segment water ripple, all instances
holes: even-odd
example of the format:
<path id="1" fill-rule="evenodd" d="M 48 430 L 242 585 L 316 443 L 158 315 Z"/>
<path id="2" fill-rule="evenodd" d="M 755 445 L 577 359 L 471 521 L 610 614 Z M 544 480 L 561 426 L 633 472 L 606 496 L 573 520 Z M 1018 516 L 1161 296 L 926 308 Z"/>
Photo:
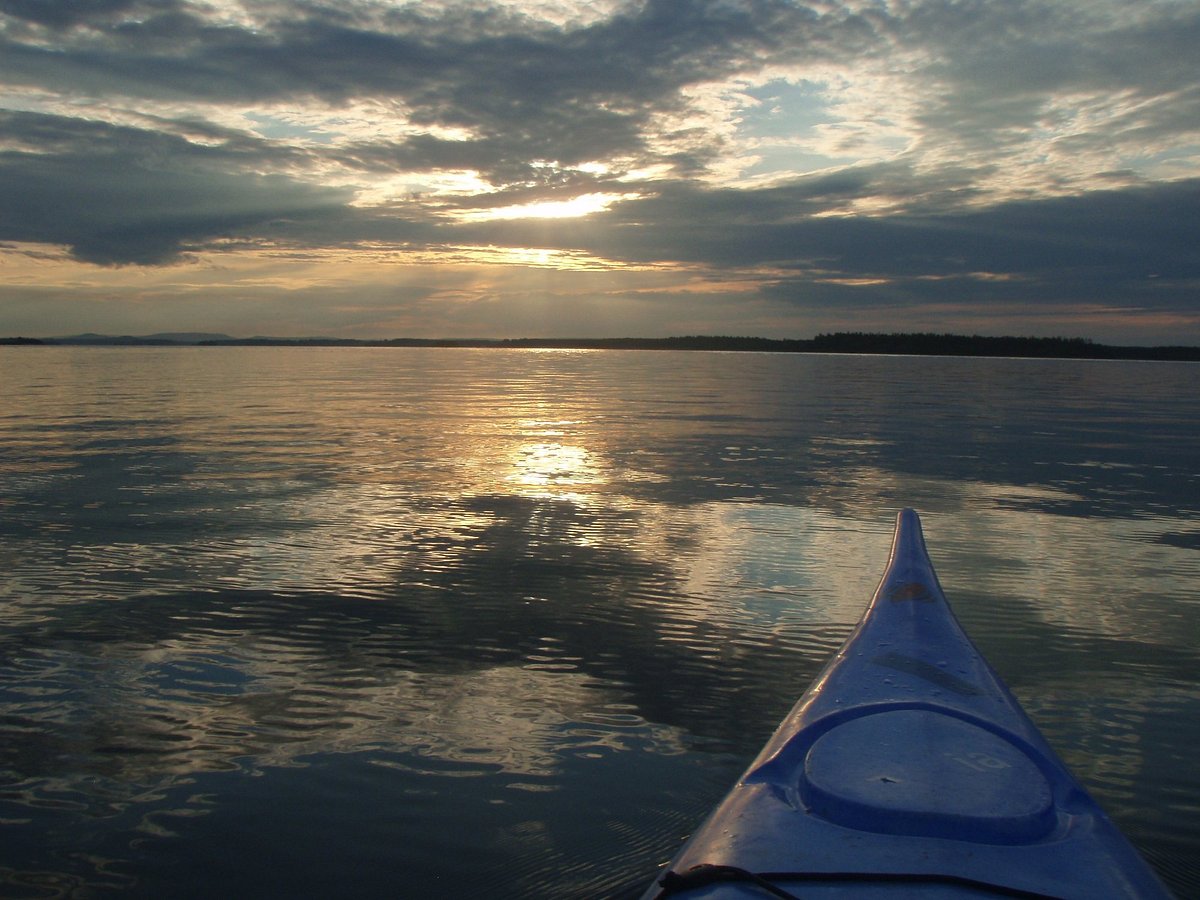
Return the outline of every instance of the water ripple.
<path id="1" fill-rule="evenodd" d="M 920 505 L 938 569 L 960 617 L 1038 721 L 1182 893 L 1195 893 L 1197 680 L 1194 523 L 1200 504 L 1191 367 L 718 354 L 551 354 L 496 351 L 47 350 L 39 355 L 0 353 L 0 379 L 12 401 L 0 417 L 0 820 L 0 894 L 174 896 L 183 882 L 205 896 L 376 896 L 404 881 L 422 896 L 598 897 L 640 886 L 728 786 L 855 623 L 886 559 L 891 515 L 899 505 Z"/>

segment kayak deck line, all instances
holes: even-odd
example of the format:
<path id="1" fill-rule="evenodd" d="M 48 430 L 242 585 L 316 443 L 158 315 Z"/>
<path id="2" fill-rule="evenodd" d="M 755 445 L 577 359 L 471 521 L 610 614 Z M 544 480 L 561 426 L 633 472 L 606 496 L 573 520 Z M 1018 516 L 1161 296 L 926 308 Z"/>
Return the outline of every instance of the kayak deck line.
<path id="1" fill-rule="evenodd" d="M 907 508 L 898 514 L 890 557 L 880 584 L 857 627 L 780 725 L 751 766 L 643 897 L 719 898 L 789 896 L 788 883 L 803 884 L 803 897 L 966 897 L 1009 896 L 1070 898 L 1171 897 L 1167 889 L 1057 756 L 955 619 L 929 557 L 917 512 Z"/>
<path id="2" fill-rule="evenodd" d="M 1000 896 L 1022 898 L 1029 900 L 1063 900 L 1053 895 L 1003 887 L 960 877 L 934 873 L 914 874 L 815 873 L 780 872 L 754 873 L 736 867 L 700 864 L 681 874 L 669 871 L 660 878 L 661 889 L 654 897 L 665 898 L 684 892 L 722 882 L 740 882 L 753 885 L 767 895 L 793 900 L 803 900 L 773 882 L 807 881 L 812 882 L 822 881 L 831 883 L 884 884 L 891 886 L 907 883 L 923 886 L 942 885 L 986 891 L 985 896 Z"/>

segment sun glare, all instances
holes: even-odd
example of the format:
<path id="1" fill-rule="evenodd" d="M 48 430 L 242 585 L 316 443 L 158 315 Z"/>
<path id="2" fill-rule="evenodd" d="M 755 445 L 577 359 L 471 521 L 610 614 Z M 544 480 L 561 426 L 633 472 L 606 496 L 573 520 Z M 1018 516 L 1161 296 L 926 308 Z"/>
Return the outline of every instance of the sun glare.
<path id="1" fill-rule="evenodd" d="M 563 201 L 545 201 L 467 212 L 461 217 L 469 221 L 486 221 L 531 218 L 575 218 L 606 210 L 615 203 L 640 197 L 635 193 L 588 193 Z"/>

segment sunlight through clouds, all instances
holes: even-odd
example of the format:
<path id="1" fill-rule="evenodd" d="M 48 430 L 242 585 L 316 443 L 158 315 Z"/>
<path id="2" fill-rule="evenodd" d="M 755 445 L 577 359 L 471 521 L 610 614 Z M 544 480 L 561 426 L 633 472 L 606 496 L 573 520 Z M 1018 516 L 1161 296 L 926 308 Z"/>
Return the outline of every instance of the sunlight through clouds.
<path id="1" fill-rule="evenodd" d="M 777 338 L 809 335 L 886 306 L 903 320 L 939 321 L 938 330 L 970 330 L 984 322 L 1004 333 L 1041 332 L 1044 305 L 1078 306 L 1085 337 L 1145 342 L 1200 341 L 1195 285 L 1200 275 L 1200 98 L 1193 62 L 1200 12 L 1196 4 L 1032 0 L 1028 3 L 723 2 L 660 3 L 559 0 L 324 3 L 124 0 L 113 4 L 4 4 L 0 12 L 0 264 L 21 273 L 20 319 L 0 304 L 0 336 L 27 322 L 32 297 L 72 291 L 78 265 L 106 270 L 107 301 L 54 302 L 45 330 L 103 331 L 149 313 L 127 302 L 161 267 L 195 269 L 188 282 L 222 285 L 227 294 L 263 297 L 264 307 L 282 306 L 288 277 L 243 282 L 233 254 L 330 266 L 330 280 L 382 297 L 397 267 L 447 264 L 626 273 L 629 282 L 607 286 L 603 303 L 643 297 L 639 271 L 673 272 L 684 292 L 698 271 L 711 285 L 756 272 L 752 295 L 707 293 L 695 320 L 735 332 L 752 297 Z M 237 328 L 241 320 L 216 300 L 191 312 L 204 331 Z M 554 306 L 557 326 L 600 336 L 614 325 L 607 316 L 584 323 Z M 342 264 L 352 253 L 390 254 L 388 275 L 374 265 L 349 275 Z M 398 291 L 392 321 L 417 322 L 418 299 Z M 628 333 L 660 334 L 674 319 L 666 307 Z M 427 333 L 470 327 L 422 307 Z M 284 316 L 270 331 L 329 327 L 325 316 L 303 323 Z M 60 264 L 27 268 L 31 247 L 50 248 Z M 310 270 L 296 268 L 296 289 L 305 289 Z M 973 316 L 945 315 L 948 299 Z"/>
<path id="2" fill-rule="evenodd" d="M 498 208 L 463 212 L 459 217 L 468 221 L 486 221 L 508 219 L 535 218 L 545 218 L 552 219 L 581 217 L 606 210 L 615 203 L 627 200 L 635 200 L 640 196 L 635 193 L 614 194 L 606 193 L 581 194 L 568 200 L 554 201 L 542 201 Z"/>

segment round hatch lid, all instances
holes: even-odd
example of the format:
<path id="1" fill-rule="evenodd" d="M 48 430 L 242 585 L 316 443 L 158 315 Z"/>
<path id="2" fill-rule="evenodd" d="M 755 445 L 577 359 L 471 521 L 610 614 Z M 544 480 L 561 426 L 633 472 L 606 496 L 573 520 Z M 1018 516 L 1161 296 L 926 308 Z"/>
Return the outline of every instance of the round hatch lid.
<path id="1" fill-rule="evenodd" d="M 986 843 L 1024 843 L 1036 840 L 1052 829 L 1055 819 L 1051 786 L 1029 755 L 1007 740 L 963 719 L 930 710 L 906 709 L 869 714 L 834 727 L 815 741 L 806 756 L 800 794 L 813 813 L 837 824 L 869 832 L 940 837 Z"/>

